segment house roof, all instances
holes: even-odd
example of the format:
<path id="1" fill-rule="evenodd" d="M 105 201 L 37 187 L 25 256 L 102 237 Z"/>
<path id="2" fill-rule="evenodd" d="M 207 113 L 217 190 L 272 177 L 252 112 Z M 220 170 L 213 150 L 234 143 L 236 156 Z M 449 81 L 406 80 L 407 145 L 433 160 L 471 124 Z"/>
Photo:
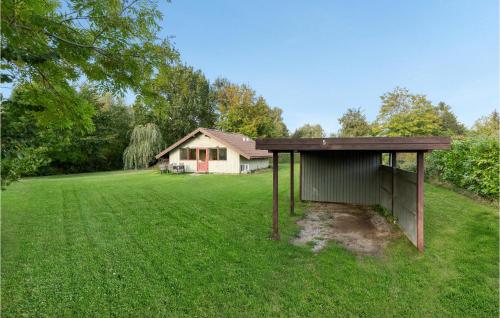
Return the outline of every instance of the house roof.
<path id="1" fill-rule="evenodd" d="M 451 137 L 349 137 L 347 138 L 276 138 L 260 139 L 256 141 L 256 148 L 259 149 L 273 151 L 309 151 L 330 150 L 389 151 L 401 152 L 430 151 L 440 149 L 450 149 Z"/>
<path id="2" fill-rule="evenodd" d="M 196 137 L 200 133 L 210 137 L 216 140 L 239 153 L 242 156 L 247 159 L 266 158 L 272 155 L 266 150 L 257 150 L 256 147 L 255 141 L 244 135 L 236 133 L 231 133 L 200 127 L 185 136 L 155 156 L 156 160 L 160 158 L 186 142 L 192 138 Z"/>

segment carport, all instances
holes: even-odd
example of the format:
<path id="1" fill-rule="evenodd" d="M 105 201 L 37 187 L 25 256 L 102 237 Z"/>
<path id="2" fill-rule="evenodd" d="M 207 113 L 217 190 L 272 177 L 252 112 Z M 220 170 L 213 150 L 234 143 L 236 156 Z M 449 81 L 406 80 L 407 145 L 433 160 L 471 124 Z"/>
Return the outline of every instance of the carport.
<path id="1" fill-rule="evenodd" d="M 300 201 L 330 202 L 367 205 L 380 205 L 393 213 L 399 226 L 409 239 L 420 251 L 424 251 L 424 154 L 433 150 L 450 149 L 450 137 L 362 137 L 360 138 L 277 138 L 261 139 L 256 141 L 256 148 L 273 152 L 273 239 L 279 239 L 278 218 L 278 156 L 280 152 L 290 154 L 290 213 L 294 215 L 294 153 L 300 153 Z M 399 169 L 396 164 L 397 153 L 416 153 L 416 173 Z M 390 153 L 390 166 L 382 165 L 382 153 Z"/>

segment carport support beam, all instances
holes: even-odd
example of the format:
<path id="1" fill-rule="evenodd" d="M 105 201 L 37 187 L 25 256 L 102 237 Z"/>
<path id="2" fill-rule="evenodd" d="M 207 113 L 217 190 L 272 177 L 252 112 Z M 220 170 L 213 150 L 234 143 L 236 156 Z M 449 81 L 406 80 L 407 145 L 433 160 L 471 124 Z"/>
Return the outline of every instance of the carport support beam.
<path id="1" fill-rule="evenodd" d="M 303 154 L 299 152 L 299 199 L 301 202 L 303 201 L 302 196 L 302 182 L 303 184 L 302 177 L 302 170 Z"/>
<path id="2" fill-rule="evenodd" d="M 424 249 L 424 152 L 420 150 L 417 154 L 417 208 L 416 206 L 417 214 L 417 249 L 422 252 Z"/>
<path id="3" fill-rule="evenodd" d="M 278 227 L 278 152 L 274 150 L 273 155 L 273 232 L 272 236 L 274 240 L 279 240 L 280 238 Z"/>
<path id="4" fill-rule="evenodd" d="M 391 154 L 391 158 L 392 176 L 391 195 L 391 211 L 394 216 L 394 208 L 395 188 L 395 181 L 396 175 L 397 161 L 397 157 L 396 152 L 392 152 Z"/>
<path id="5" fill-rule="evenodd" d="M 294 209 L 294 153 L 292 150 L 290 153 L 290 214 L 293 215 L 295 214 Z"/>

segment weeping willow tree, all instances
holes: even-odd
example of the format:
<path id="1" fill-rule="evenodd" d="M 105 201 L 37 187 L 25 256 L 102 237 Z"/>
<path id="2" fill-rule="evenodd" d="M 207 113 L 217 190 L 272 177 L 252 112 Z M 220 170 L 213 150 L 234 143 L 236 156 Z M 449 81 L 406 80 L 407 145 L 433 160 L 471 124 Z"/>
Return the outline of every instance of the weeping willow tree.
<path id="1" fill-rule="evenodd" d="M 149 123 L 148 124 L 135 126 L 132 132 L 129 145 L 125 150 L 123 155 L 124 165 L 124 169 L 141 168 L 147 167 L 152 158 L 162 150 L 162 137 L 159 129 L 155 124 Z"/>

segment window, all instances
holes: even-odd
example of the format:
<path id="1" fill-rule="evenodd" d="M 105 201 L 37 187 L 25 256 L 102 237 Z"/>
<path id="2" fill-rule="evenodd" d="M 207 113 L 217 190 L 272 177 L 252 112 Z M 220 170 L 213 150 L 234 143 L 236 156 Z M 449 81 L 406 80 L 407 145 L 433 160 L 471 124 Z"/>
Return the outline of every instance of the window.
<path id="1" fill-rule="evenodd" d="M 186 148 L 181 148 L 180 151 L 180 160 L 188 160 L 188 149 Z"/>
<path id="2" fill-rule="evenodd" d="M 250 172 L 250 168 L 249 164 L 241 164 L 240 167 L 240 172 L 243 173 L 248 173 Z"/>
<path id="3" fill-rule="evenodd" d="M 227 152 L 226 148 L 211 148 L 210 151 L 209 156 L 209 160 L 227 160 Z"/>
<path id="4" fill-rule="evenodd" d="M 196 149 L 189 149 L 189 160 L 196 160 Z"/>
<path id="5" fill-rule="evenodd" d="M 180 151 L 180 160 L 196 160 L 196 149 L 186 148 L 181 148 Z"/>
<path id="6" fill-rule="evenodd" d="M 218 156 L 218 160 L 226 160 L 227 158 L 227 152 L 226 148 L 221 148 L 217 149 L 219 150 Z"/>
<path id="7" fill-rule="evenodd" d="M 218 156 L 218 149 L 216 148 L 212 148 L 208 151 L 210 151 L 209 160 L 217 160 Z"/>

